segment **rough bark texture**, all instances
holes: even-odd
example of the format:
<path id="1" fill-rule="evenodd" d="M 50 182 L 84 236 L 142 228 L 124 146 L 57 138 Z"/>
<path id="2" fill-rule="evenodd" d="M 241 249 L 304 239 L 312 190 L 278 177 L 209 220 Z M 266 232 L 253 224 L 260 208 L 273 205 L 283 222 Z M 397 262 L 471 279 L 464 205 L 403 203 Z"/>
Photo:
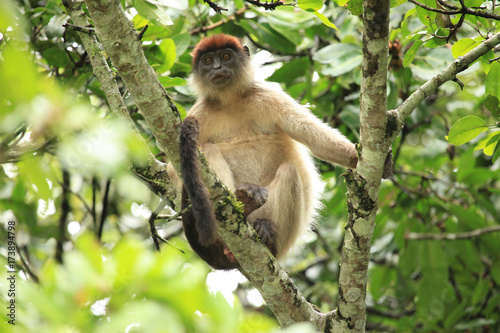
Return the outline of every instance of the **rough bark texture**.
<path id="1" fill-rule="evenodd" d="M 283 327 L 302 321 L 311 322 L 319 332 L 364 332 L 366 316 L 365 304 L 368 261 L 378 202 L 380 183 L 388 147 L 403 125 L 405 119 L 422 100 L 446 81 L 452 79 L 475 60 L 500 43 L 500 33 L 493 36 L 465 56 L 458 59 L 444 71 L 419 89 L 395 111 L 386 112 L 386 93 L 389 0 L 366 0 L 364 6 L 364 50 L 361 110 L 361 132 L 358 167 L 355 172 L 347 175 L 349 215 L 340 274 L 338 311 L 325 314 L 316 311 L 305 299 L 270 253 L 266 247 L 256 241 L 257 235 L 243 219 L 242 212 L 238 210 L 235 198 L 209 169 L 201 155 L 201 171 L 215 201 L 220 234 L 242 266 L 242 271 L 260 292 Z M 180 120 L 174 104 L 161 85 L 145 58 L 135 31 L 126 18 L 118 0 L 85 0 L 95 25 L 97 36 L 125 83 L 161 147 L 177 170 L 179 165 L 178 128 Z M 113 91 L 107 96 L 112 109 L 127 117 L 121 98 L 99 45 L 95 40 L 88 44 L 82 39 L 91 58 L 100 53 L 100 60 L 93 63 L 96 76 L 102 81 L 103 89 Z M 171 189 L 163 167 L 155 162 L 148 167 L 136 169 L 137 173 L 146 179 L 155 193 L 165 193 Z M 86 25 L 86 21 L 78 22 L 81 12 L 73 18 L 77 25 Z"/>
<path id="2" fill-rule="evenodd" d="M 388 52 L 389 12 L 390 0 L 365 0 L 363 18 L 364 22 L 363 41 L 363 51 L 360 122 L 360 140 L 359 159 L 357 170 L 347 175 L 346 179 L 348 190 L 348 223 L 346 228 L 339 281 L 338 315 L 344 331 L 357 332 L 364 332 L 366 323 L 366 285 L 371 243 L 378 204 L 378 197 L 385 159 L 391 142 L 385 135 L 387 122 L 386 97 Z"/>
<path id="3" fill-rule="evenodd" d="M 166 172 L 165 166 L 159 161 L 154 156 L 141 136 L 129 114 L 118 87 L 114 73 L 108 65 L 105 57 L 105 53 L 95 36 L 87 33 L 79 32 L 79 36 L 86 50 L 91 62 L 94 74 L 99 81 L 106 96 L 110 109 L 115 116 L 120 117 L 126 121 L 132 130 L 132 134 L 135 141 L 141 143 L 144 154 L 147 158 L 147 163 L 137 163 L 131 167 L 134 173 L 142 180 L 143 180 L 152 191 L 162 197 L 166 198 L 171 202 L 174 209 L 180 209 L 180 196 L 174 188 Z M 81 7 L 81 3 L 73 1 L 65 1 L 64 4 L 71 18 L 75 25 L 84 27 L 88 25 L 88 21 Z"/>
<path id="4" fill-rule="evenodd" d="M 96 34 L 115 67 L 125 83 L 129 92 L 135 100 L 148 125 L 154 134 L 159 145 L 178 171 L 179 164 L 178 128 L 180 121 L 175 105 L 163 88 L 145 58 L 135 31 L 126 17 L 118 0 L 87 0 L 86 3 L 96 28 Z M 202 156 L 201 170 L 208 187 L 216 202 L 216 212 L 219 223 L 219 233 L 240 263 L 244 273 L 259 291 L 283 327 L 289 326 L 296 322 L 311 321 L 318 327 L 324 325 L 326 316 L 316 311 L 305 299 L 282 268 L 270 254 L 266 247 L 257 241 L 257 235 L 244 220 L 242 213 L 238 211 L 235 198 L 210 170 Z M 155 190 L 162 192 L 160 188 Z"/>

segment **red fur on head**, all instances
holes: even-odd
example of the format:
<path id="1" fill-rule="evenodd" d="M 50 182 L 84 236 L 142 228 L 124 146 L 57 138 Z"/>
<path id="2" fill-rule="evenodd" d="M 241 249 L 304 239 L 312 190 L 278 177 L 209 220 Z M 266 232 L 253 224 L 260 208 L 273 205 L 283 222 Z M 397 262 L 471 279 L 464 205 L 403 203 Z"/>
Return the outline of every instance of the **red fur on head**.
<path id="1" fill-rule="evenodd" d="M 230 48 L 237 52 L 245 53 L 241 40 L 233 36 L 225 34 L 217 34 L 204 38 L 197 44 L 192 53 L 193 59 L 193 66 L 197 66 L 198 63 L 202 55 L 208 52 L 214 51 L 225 48 Z"/>

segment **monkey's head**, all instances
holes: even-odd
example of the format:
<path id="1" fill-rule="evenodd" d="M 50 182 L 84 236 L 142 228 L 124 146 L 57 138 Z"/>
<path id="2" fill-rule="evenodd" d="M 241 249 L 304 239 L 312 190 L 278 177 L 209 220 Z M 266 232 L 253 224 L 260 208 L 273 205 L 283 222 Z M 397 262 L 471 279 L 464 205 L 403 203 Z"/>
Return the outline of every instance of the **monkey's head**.
<path id="1" fill-rule="evenodd" d="M 229 91 L 247 88 L 254 78 L 254 72 L 251 64 L 249 52 L 247 47 L 242 45 L 241 40 L 235 37 L 224 34 L 218 34 L 202 39 L 193 50 L 192 77 L 191 77 L 193 88 L 201 95 L 220 99 L 225 94 Z"/>

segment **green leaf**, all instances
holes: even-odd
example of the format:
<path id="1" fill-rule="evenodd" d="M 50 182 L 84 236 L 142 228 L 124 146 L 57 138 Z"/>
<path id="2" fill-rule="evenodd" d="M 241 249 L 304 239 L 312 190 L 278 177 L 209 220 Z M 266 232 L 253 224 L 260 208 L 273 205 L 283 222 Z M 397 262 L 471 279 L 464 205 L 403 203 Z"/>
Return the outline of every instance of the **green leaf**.
<path id="1" fill-rule="evenodd" d="M 449 143 L 456 145 L 461 145 L 465 143 L 470 141 L 476 137 L 481 133 L 489 129 L 488 128 L 485 121 L 479 117 L 470 115 L 460 119 L 454 124 L 450 130 L 449 134 L 447 138 Z"/>
<path id="2" fill-rule="evenodd" d="M 149 20 L 152 24 L 169 25 L 173 25 L 173 21 L 166 13 L 163 8 L 161 8 L 153 4 L 146 0 L 133 0 L 133 4 L 138 13 L 143 17 Z"/>
<path id="3" fill-rule="evenodd" d="M 307 70 L 310 65 L 310 59 L 307 57 L 302 57 L 302 58 L 288 62 L 284 63 L 283 66 L 276 70 L 267 80 L 280 83 L 281 82 L 287 83 L 287 84 L 292 82 L 296 79 L 300 77 L 305 75 Z"/>
<path id="4" fill-rule="evenodd" d="M 308 11 L 311 9 L 315 11 L 321 9 L 323 6 L 323 1 L 321 0 L 298 0 L 297 5 L 303 10 Z"/>
<path id="5" fill-rule="evenodd" d="M 60 67 L 64 67 L 68 64 L 69 60 L 69 59 L 66 53 L 58 47 L 52 47 L 43 51 L 42 54 L 43 58 L 47 61 L 48 66 Z"/>
<path id="6" fill-rule="evenodd" d="M 317 51 L 313 56 L 313 60 L 325 64 L 329 64 L 336 63 L 338 59 L 342 56 L 346 54 L 361 53 L 361 47 L 357 45 L 353 44 L 343 43 L 333 43 Z"/>
<path id="7" fill-rule="evenodd" d="M 402 4 L 408 2 L 405 0 L 391 0 L 391 2 L 390 7 L 393 8 L 398 6 Z"/>
<path id="8" fill-rule="evenodd" d="M 327 17 L 320 13 L 316 11 L 307 10 L 310 11 L 319 18 L 322 22 L 324 24 L 329 27 L 334 29 L 338 31 L 338 28 L 330 21 L 329 21 Z"/>
<path id="9" fill-rule="evenodd" d="M 422 46 L 423 42 L 422 40 L 418 40 L 414 42 L 414 43 L 410 48 L 405 54 L 403 62 L 403 66 L 406 67 L 410 65 L 414 59 L 418 50 Z"/>
<path id="10" fill-rule="evenodd" d="M 164 77 L 159 77 L 159 80 L 163 87 L 182 86 L 187 84 L 187 80 L 184 79 L 179 77 L 174 77 L 162 76 Z"/>
<path id="11" fill-rule="evenodd" d="M 500 61 L 499 63 L 498 61 L 493 63 L 489 72 L 488 73 L 485 84 L 485 91 L 486 95 L 490 94 L 500 99 Z"/>
<path id="12" fill-rule="evenodd" d="M 500 141 L 500 131 L 496 131 L 498 132 L 493 132 L 488 134 L 486 138 L 480 141 L 476 146 L 474 150 L 480 150 L 482 149 L 484 154 L 488 156 L 492 156 L 495 150 L 496 144 L 497 146 L 498 141 Z"/>
<path id="13" fill-rule="evenodd" d="M 455 43 L 452 48 L 452 54 L 455 59 L 466 54 L 467 53 L 471 50 L 475 48 L 479 43 L 469 38 L 464 38 Z"/>
<path id="14" fill-rule="evenodd" d="M 305 11 L 310 12 L 316 16 L 321 20 L 323 24 L 338 31 L 337 27 L 324 15 L 318 12 L 317 10 L 321 9 L 323 5 L 323 1 L 321 0 L 299 0 L 297 3 L 299 7 L 300 8 Z"/>
<path id="15" fill-rule="evenodd" d="M 490 281 L 489 279 L 481 279 L 476 285 L 472 298 L 472 304 L 478 304 L 478 303 L 483 301 L 487 293 L 488 293 Z"/>
<path id="16" fill-rule="evenodd" d="M 360 67 L 362 63 L 362 54 L 358 52 L 355 52 L 351 54 L 345 54 L 338 58 L 335 63 L 331 63 L 328 67 L 322 70 L 323 74 L 331 76 L 339 76 Z"/>
<path id="17" fill-rule="evenodd" d="M 488 94 L 485 99 L 484 104 L 485 107 L 491 112 L 493 116 L 499 118 L 500 120 L 500 103 L 499 99 L 495 96 Z"/>
<path id="18" fill-rule="evenodd" d="M 162 52 L 164 56 L 162 65 L 159 68 L 159 72 L 162 73 L 168 71 L 173 65 L 177 56 L 176 51 L 176 47 L 175 43 L 173 39 L 167 38 L 169 39 L 164 39 L 159 46 L 159 47 Z"/>
<path id="19" fill-rule="evenodd" d="M 500 157 L 500 145 L 497 144 L 496 149 L 493 155 L 492 159 L 492 163 L 495 163 Z"/>
<path id="20" fill-rule="evenodd" d="M 429 11 L 419 6 L 416 6 L 417 14 L 420 20 L 424 25 L 429 26 L 434 22 L 437 13 L 432 11 Z M 434 0 L 421 0 L 420 2 L 424 3 L 425 4 L 430 7 L 435 8 L 436 4 Z"/>
<path id="21" fill-rule="evenodd" d="M 48 201 L 52 196 L 52 192 L 50 187 L 47 181 L 47 177 L 44 166 L 42 165 L 42 161 L 38 156 L 26 155 L 22 161 L 18 163 L 19 172 L 26 181 L 28 186 L 31 185 L 36 185 L 36 190 L 41 199 Z"/>

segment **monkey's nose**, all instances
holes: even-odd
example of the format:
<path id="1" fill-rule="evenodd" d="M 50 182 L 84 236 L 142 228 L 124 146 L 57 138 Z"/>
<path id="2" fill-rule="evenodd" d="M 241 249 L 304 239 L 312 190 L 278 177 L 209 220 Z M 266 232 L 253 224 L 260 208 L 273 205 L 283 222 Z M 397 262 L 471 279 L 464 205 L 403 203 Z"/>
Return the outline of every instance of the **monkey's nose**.
<path id="1" fill-rule="evenodd" d="M 221 67 L 221 63 L 220 59 L 216 59 L 218 58 L 214 59 L 213 64 L 213 68 L 217 69 Z"/>

